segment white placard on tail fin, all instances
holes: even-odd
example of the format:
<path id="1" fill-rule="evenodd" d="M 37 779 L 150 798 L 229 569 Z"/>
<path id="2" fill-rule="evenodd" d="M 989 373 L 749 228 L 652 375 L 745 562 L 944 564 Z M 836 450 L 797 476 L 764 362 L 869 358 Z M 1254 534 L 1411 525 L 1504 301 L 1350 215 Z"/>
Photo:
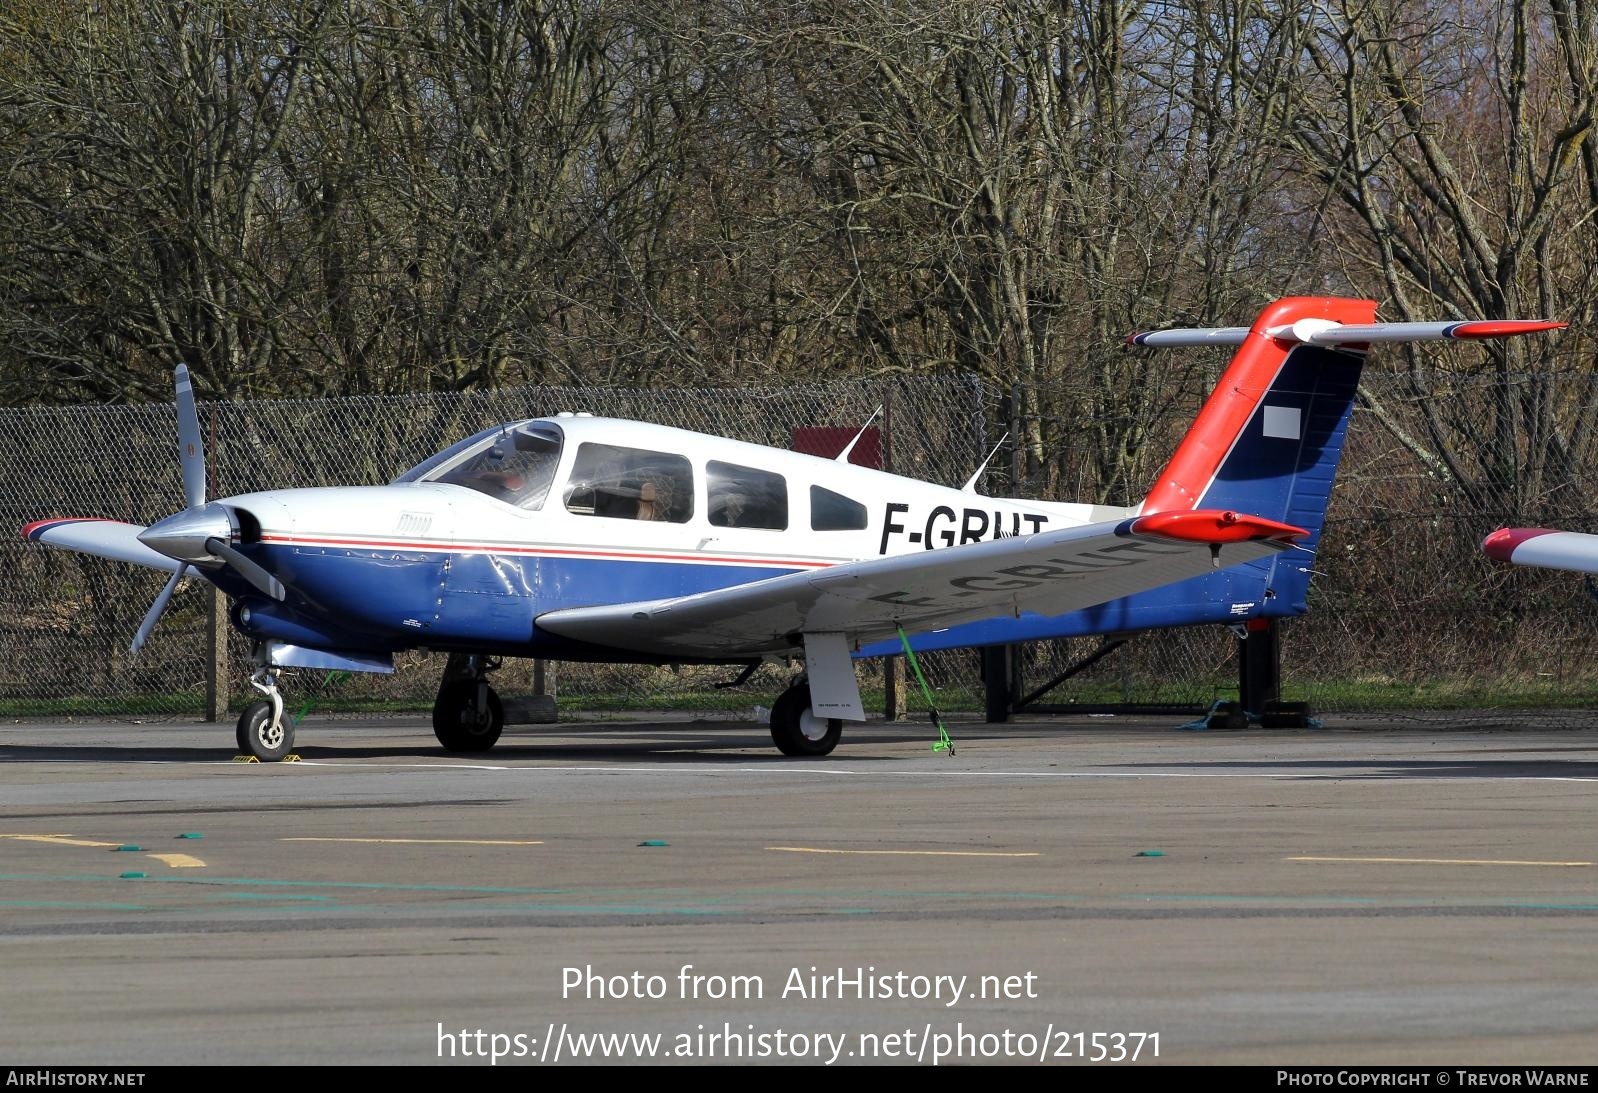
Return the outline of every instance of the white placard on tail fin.
<path id="1" fill-rule="evenodd" d="M 1297 407 L 1265 405 L 1263 409 L 1263 433 L 1267 437 L 1297 440 L 1302 437 L 1301 420 L 1301 410 Z"/>

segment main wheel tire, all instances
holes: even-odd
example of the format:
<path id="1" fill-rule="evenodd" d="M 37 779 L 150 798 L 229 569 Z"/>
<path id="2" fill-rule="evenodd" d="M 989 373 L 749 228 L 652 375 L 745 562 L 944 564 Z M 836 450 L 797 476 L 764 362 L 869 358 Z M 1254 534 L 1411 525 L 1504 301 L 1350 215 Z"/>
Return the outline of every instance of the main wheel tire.
<path id="1" fill-rule="evenodd" d="M 792 757 L 821 757 L 833 751 L 840 739 L 843 723 L 841 719 L 817 717 L 811 710 L 811 694 L 807 683 L 801 683 L 788 688 L 774 703 L 770 717 L 772 739 L 779 750 L 785 755 Z"/>
<path id="2" fill-rule="evenodd" d="M 447 683 L 442 687 L 433 707 L 433 727 L 438 741 L 447 750 L 461 752 L 483 752 L 492 748 L 501 735 L 504 723 L 503 707 L 493 687 L 487 687 L 486 712 L 480 716 L 477 710 L 477 679 L 457 679 Z"/>
<path id="3" fill-rule="evenodd" d="M 282 719 L 276 726 L 271 724 L 273 705 L 269 700 L 257 700 L 247 707 L 237 723 L 236 737 L 241 753 L 249 753 L 264 763 L 280 761 L 292 751 L 295 728 L 292 723 Z"/>

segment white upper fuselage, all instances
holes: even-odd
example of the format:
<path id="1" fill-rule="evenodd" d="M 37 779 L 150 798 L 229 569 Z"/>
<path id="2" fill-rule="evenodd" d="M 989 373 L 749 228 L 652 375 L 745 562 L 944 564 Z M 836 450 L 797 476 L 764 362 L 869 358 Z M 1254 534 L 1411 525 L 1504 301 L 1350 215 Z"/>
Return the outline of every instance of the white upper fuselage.
<path id="1" fill-rule="evenodd" d="M 458 444 L 389 485 L 265 491 L 223 500 L 240 518 L 240 547 L 291 588 L 288 622 L 269 623 L 252 601 L 250 633 L 316 645 L 472 646 L 516 652 L 537 639 L 535 618 L 556 610 L 696 594 L 791 572 L 1117 519 L 1129 511 L 1087 505 L 996 499 L 832 460 L 653 424 L 575 415 L 513 423 Z"/>
<path id="2" fill-rule="evenodd" d="M 458 553 L 542 553 L 705 565 L 729 564 L 790 570 L 936 548 L 1122 517 L 1134 510 L 1091 505 L 992 498 L 847 463 L 669 427 L 608 418 L 577 416 L 542 420 L 558 425 L 565 439 L 550 489 L 539 504 L 526 508 L 471 488 L 434 481 L 403 482 L 377 487 L 336 487 L 267 491 L 228 498 L 226 504 L 248 510 L 260 521 L 262 542 L 304 547 L 355 546 Z M 691 511 L 681 521 L 595 515 L 572 492 L 574 464 L 585 442 L 685 456 L 693 478 Z M 707 465 L 713 462 L 757 469 L 781 476 L 787 490 L 787 516 L 784 528 L 713 525 Z M 813 485 L 859 504 L 864 508 L 863 528 L 815 528 L 811 502 Z M 605 588 L 593 588 L 586 594 L 594 603 L 606 600 Z"/>

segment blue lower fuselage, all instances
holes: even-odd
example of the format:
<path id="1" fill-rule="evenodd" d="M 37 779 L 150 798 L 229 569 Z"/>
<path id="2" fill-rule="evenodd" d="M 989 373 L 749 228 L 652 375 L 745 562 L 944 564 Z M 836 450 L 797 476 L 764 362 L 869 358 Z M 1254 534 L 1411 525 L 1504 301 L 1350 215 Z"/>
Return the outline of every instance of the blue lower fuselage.
<path id="1" fill-rule="evenodd" d="M 540 629 L 535 620 L 544 613 L 567 608 L 685 596 L 770 578 L 793 569 L 641 559 L 323 548 L 257 544 L 245 549 L 292 589 L 282 605 L 263 600 L 226 571 L 217 575 L 225 591 L 241 600 L 234 620 L 247 635 L 324 648 L 380 653 L 420 648 L 548 659 L 651 662 L 650 656 L 577 642 Z M 1252 618 L 1302 614 L 1308 554 L 1292 551 L 1284 555 L 1218 570 L 1211 574 L 1060 616 L 1021 613 L 917 635 L 912 643 L 920 651 L 1171 627 L 1242 622 Z M 860 656 L 876 656 L 900 651 L 896 640 L 861 647 Z"/>

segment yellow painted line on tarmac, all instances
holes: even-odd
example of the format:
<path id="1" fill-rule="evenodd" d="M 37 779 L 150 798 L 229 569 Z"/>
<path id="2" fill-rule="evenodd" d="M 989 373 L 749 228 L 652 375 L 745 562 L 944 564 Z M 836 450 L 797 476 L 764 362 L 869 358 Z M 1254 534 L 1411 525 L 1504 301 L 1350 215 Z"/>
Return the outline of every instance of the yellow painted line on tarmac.
<path id="1" fill-rule="evenodd" d="M 505 846 L 539 846 L 545 844 L 540 840 L 443 839 L 421 838 L 331 837 L 283 837 L 279 841 L 287 842 L 346 843 L 369 844 L 407 844 Z"/>
<path id="2" fill-rule="evenodd" d="M 905 850 L 887 849 L 877 850 L 774 846 L 767 846 L 768 851 L 831 855 L 888 856 L 939 856 L 962 857 L 1028 858 L 1041 856 L 1040 852 L 957 851 L 951 850 Z"/>
<path id="3" fill-rule="evenodd" d="M 1293 856 L 1284 860 L 1299 862 L 1342 863 L 1418 864 L 1423 865 L 1518 866 L 1566 867 L 1591 867 L 1594 863 L 1590 861 L 1462 859 L 1401 858 L 1393 857 L 1331 857 Z"/>
<path id="4" fill-rule="evenodd" d="M 187 854 L 179 853 L 152 853 L 146 855 L 162 862 L 172 868 L 206 868 L 206 862 Z"/>
<path id="5" fill-rule="evenodd" d="M 124 844 L 118 843 L 77 839 L 69 835 L 61 834 L 0 834 L 0 839 L 6 839 L 18 841 L 29 841 L 60 845 L 96 848 L 114 848 Z"/>

